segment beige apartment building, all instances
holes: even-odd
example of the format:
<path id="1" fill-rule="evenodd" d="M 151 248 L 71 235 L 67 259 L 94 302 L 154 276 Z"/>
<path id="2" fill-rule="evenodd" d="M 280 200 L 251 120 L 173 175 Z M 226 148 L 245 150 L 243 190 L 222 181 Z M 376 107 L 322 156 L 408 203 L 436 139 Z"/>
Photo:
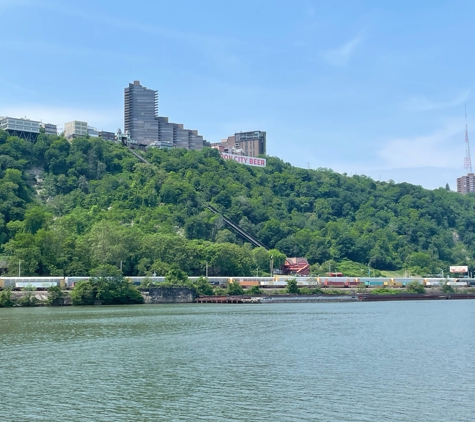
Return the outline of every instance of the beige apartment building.
<path id="1" fill-rule="evenodd" d="M 212 147 L 218 149 L 222 152 L 245 155 L 246 156 L 255 157 L 266 154 L 266 131 L 252 131 L 250 132 L 240 132 L 228 137 L 220 142 L 211 144 Z"/>
<path id="2" fill-rule="evenodd" d="M 88 126 L 87 122 L 79 121 L 75 121 L 77 120 L 71 122 L 65 123 L 64 130 L 64 134 L 65 138 L 69 140 L 75 138 L 73 137 L 86 136 L 88 135 Z"/>

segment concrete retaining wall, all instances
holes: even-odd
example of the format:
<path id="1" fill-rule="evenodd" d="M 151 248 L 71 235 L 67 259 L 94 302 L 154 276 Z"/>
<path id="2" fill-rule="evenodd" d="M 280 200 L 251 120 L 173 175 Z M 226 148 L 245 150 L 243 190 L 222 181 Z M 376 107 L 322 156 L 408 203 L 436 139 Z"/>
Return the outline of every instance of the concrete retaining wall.
<path id="1" fill-rule="evenodd" d="M 193 303 L 197 296 L 195 291 L 186 287 L 178 287 L 161 287 L 146 289 L 139 289 L 144 299 L 144 303 L 149 304 L 178 303 Z"/>

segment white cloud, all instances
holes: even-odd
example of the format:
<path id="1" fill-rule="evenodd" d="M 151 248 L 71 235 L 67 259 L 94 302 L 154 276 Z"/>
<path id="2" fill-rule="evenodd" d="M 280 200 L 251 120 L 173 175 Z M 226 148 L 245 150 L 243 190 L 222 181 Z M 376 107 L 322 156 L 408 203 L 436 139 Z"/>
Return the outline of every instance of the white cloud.
<path id="1" fill-rule="evenodd" d="M 43 122 L 56 124 L 59 128 L 63 128 L 65 123 L 74 120 L 86 121 L 91 126 L 97 127 L 99 130 L 114 131 L 123 126 L 122 120 L 123 116 L 123 109 L 111 109 L 77 108 L 59 107 L 43 106 L 34 104 L 10 107 L 6 107 L 0 104 L 0 115 L 5 115 L 13 117 L 26 117 L 33 120 L 38 120 Z"/>
<path id="2" fill-rule="evenodd" d="M 407 102 L 407 106 L 408 110 L 413 111 L 425 111 L 443 109 L 455 107 L 460 105 L 464 103 L 468 98 L 471 90 L 468 90 L 463 93 L 449 100 L 445 101 L 431 101 L 425 97 L 419 96 L 414 96 Z"/>
<path id="3" fill-rule="evenodd" d="M 391 168 L 410 168 L 431 167 L 454 168 L 461 168 L 463 163 L 464 151 L 464 140 L 463 131 L 464 125 L 461 119 L 451 122 L 441 129 L 430 134 L 404 138 L 397 138 L 389 141 L 379 150 L 378 155 L 383 161 L 381 167 L 388 169 Z"/>
<path id="4" fill-rule="evenodd" d="M 322 53 L 322 56 L 326 62 L 332 65 L 341 67 L 346 66 L 359 44 L 363 41 L 363 36 L 359 35 L 337 48 L 331 50 L 327 50 Z"/>

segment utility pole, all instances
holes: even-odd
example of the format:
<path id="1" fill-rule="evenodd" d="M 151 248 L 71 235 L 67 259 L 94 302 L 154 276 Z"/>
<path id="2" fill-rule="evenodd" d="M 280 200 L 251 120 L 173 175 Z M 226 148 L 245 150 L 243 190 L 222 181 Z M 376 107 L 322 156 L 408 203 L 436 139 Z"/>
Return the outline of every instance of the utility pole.
<path id="1" fill-rule="evenodd" d="M 18 277 L 21 277 L 21 260 L 19 260 L 18 275 Z"/>
<path id="2" fill-rule="evenodd" d="M 273 276 L 273 256 L 271 256 L 270 259 L 270 275 Z"/>
<path id="3" fill-rule="evenodd" d="M 206 261 L 205 270 L 205 276 L 207 280 L 208 278 L 208 261 Z"/>

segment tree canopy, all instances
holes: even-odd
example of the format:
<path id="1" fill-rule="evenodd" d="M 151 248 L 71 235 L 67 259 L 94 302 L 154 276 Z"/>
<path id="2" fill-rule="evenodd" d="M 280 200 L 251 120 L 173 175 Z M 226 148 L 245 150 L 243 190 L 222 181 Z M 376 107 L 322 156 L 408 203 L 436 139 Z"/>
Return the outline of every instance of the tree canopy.
<path id="1" fill-rule="evenodd" d="M 96 268 L 108 264 L 122 269 L 123 274 L 176 276 L 178 269 L 190 276 L 204 275 L 207 265 L 209 275 L 244 276 L 269 273 L 271 265 L 277 269 L 286 256 L 305 256 L 314 267 L 350 268 L 364 275 L 367 267 L 389 271 L 407 269 L 419 274 L 447 272 L 449 265 L 472 265 L 475 247 L 475 196 L 453 193 L 444 187 L 428 190 L 406 183 L 378 182 L 364 176 L 339 174 L 328 169 L 309 170 L 294 167 L 275 157 L 267 157 L 267 168 L 250 167 L 221 159 L 217 150 L 205 148 L 201 151 L 151 149 L 144 154 L 151 165 L 140 162 L 123 146 L 97 138 L 77 138 L 69 142 L 62 137 L 40 134 L 35 144 L 10 135 L 0 130 L 0 254 L 10 257 L 10 267 L 14 273 L 20 260 L 23 275 L 86 275 Z M 208 203 L 272 250 L 254 248 L 226 227 L 221 217 L 205 208 Z"/>

